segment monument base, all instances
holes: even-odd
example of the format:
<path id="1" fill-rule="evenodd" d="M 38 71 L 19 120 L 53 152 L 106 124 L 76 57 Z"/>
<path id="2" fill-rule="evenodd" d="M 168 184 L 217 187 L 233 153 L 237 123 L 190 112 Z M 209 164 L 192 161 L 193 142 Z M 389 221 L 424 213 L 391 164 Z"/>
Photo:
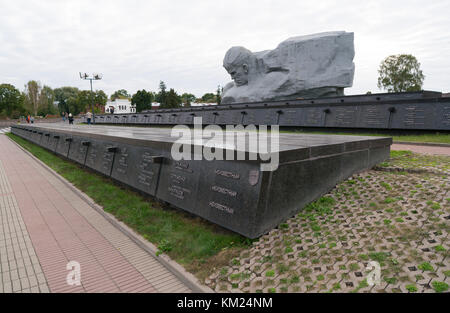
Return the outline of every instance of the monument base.
<path id="1" fill-rule="evenodd" d="M 442 96 L 441 92 L 421 91 L 423 92 L 392 93 L 321 98 L 234 104 L 229 105 L 196 106 L 173 109 L 156 109 L 140 113 L 123 114 L 95 115 L 95 124 L 152 125 L 176 125 L 180 124 L 193 125 L 195 117 L 202 117 L 202 124 L 231 125 L 277 125 L 281 127 L 296 128 L 302 127 L 314 129 L 322 128 L 329 129 L 365 129 L 373 131 L 384 130 L 394 131 L 398 130 L 411 131 L 429 131 L 450 132 L 450 98 Z"/>
<path id="2" fill-rule="evenodd" d="M 389 157 L 392 138 L 352 136 L 280 134 L 279 149 L 270 153 L 278 153 L 279 159 L 278 169 L 274 171 L 261 171 L 262 160 L 200 160 L 174 160 L 171 155 L 171 149 L 176 138 L 170 137 L 170 129 L 103 126 L 71 126 L 60 124 L 41 124 L 39 125 L 15 125 L 11 127 L 12 133 L 30 141 L 62 156 L 172 205 L 202 217 L 221 226 L 251 238 L 255 238 L 269 231 L 285 220 L 298 212 L 306 205 L 332 189 L 336 184 L 357 172 L 368 169 Z M 253 153 L 246 147 L 244 151 L 247 157 Z M 205 147 L 202 141 L 200 146 Z"/>

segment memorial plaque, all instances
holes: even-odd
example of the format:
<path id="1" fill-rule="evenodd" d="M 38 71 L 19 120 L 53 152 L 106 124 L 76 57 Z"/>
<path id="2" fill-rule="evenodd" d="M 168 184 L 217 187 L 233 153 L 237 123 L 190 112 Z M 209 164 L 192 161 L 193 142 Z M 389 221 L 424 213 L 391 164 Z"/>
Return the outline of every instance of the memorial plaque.
<path id="1" fill-rule="evenodd" d="M 39 135 L 37 130 L 35 128 L 34 130 L 33 128 L 32 133 L 30 137 L 32 142 L 38 144 Z"/>
<path id="2" fill-rule="evenodd" d="M 423 128 L 425 123 L 425 110 L 418 105 L 410 105 L 404 108 L 405 112 L 403 122 L 405 128 Z"/>
<path id="3" fill-rule="evenodd" d="M 32 136 L 34 143 L 39 144 L 40 140 L 40 135 L 39 130 L 33 130 L 33 138 Z"/>
<path id="4" fill-rule="evenodd" d="M 333 110 L 332 111 L 330 120 L 330 124 L 326 124 L 328 125 L 336 127 L 342 127 L 349 128 L 353 127 L 353 126 L 357 120 L 357 107 L 340 107 L 342 108 L 337 108 Z"/>
<path id="5" fill-rule="evenodd" d="M 138 122 L 138 115 L 134 114 L 129 117 L 130 119 L 130 123 L 133 124 L 137 124 Z"/>
<path id="6" fill-rule="evenodd" d="M 88 139 L 76 136 L 75 135 L 72 139 L 70 147 L 68 154 L 68 158 L 84 166 L 88 147 L 90 143 Z"/>
<path id="7" fill-rule="evenodd" d="M 156 196 L 156 189 L 159 178 L 160 170 L 163 158 L 157 150 L 136 146 L 125 145 L 121 144 L 117 150 L 115 156 L 113 168 L 110 176 L 137 189 L 153 196 Z"/>
<path id="8" fill-rule="evenodd" d="M 219 110 L 221 111 L 216 111 L 213 113 L 215 116 L 214 124 L 222 125 L 233 124 L 229 122 L 231 122 L 231 118 L 234 113 L 230 111 L 226 110 Z"/>
<path id="9" fill-rule="evenodd" d="M 361 111 L 360 122 L 358 126 L 362 128 L 381 128 L 390 127 L 386 124 L 389 120 L 389 111 L 385 105 L 370 105 L 361 107 Z"/>
<path id="10" fill-rule="evenodd" d="M 50 133 L 49 140 L 48 148 L 50 151 L 55 152 L 57 145 L 59 141 L 59 134 L 55 133 Z"/>
<path id="11" fill-rule="evenodd" d="M 440 115 L 442 118 L 441 123 L 440 123 L 443 127 L 441 128 L 446 129 L 450 128 L 450 104 L 446 105 L 448 106 L 443 106 L 442 109 L 442 111 Z"/>
<path id="12" fill-rule="evenodd" d="M 138 114 L 136 119 L 136 123 L 139 124 L 145 124 L 147 119 L 147 115 L 142 114 Z"/>
<path id="13" fill-rule="evenodd" d="M 220 225 L 228 224 L 228 228 L 236 231 L 250 226 L 255 217 L 261 185 L 261 178 L 263 174 L 260 170 L 257 164 L 247 164 L 243 162 L 240 164 L 223 161 L 214 161 L 204 165 L 202 168 L 202 172 L 198 186 L 197 214 L 204 217 L 209 220 Z"/>
<path id="14" fill-rule="evenodd" d="M 218 113 L 217 112 L 209 111 L 202 111 L 197 113 L 195 113 L 202 117 L 202 123 L 205 124 L 214 124 L 217 115 L 214 113 Z"/>
<path id="15" fill-rule="evenodd" d="M 319 107 L 319 108 L 310 107 L 308 108 L 304 108 L 304 114 L 303 125 L 308 127 L 320 127 L 325 125 L 325 114 L 323 109 Z"/>
<path id="16" fill-rule="evenodd" d="M 279 116 L 279 125 L 282 126 L 293 126 L 298 125 L 300 120 L 301 120 L 301 109 L 299 108 L 287 108 L 282 110 L 283 112 Z"/>
<path id="17" fill-rule="evenodd" d="M 178 119 L 179 124 L 193 124 L 192 117 L 189 112 L 180 112 Z"/>
<path id="18" fill-rule="evenodd" d="M 157 197 L 163 200 L 173 204 L 178 207 L 182 207 L 186 210 L 193 213 L 196 211 L 197 188 L 199 181 L 199 177 L 202 167 L 202 161 L 197 161 L 193 160 L 189 161 L 184 160 L 178 161 L 170 159 L 165 159 L 162 165 L 160 178 L 157 193 Z"/>
<path id="19" fill-rule="evenodd" d="M 114 159 L 117 144 L 110 141 L 104 140 L 98 140 L 89 138 L 90 144 L 87 152 L 85 165 L 90 168 L 95 170 L 107 176 L 110 176 Z"/>
<path id="20" fill-rule="evenodd" d="M 278 123 L 278 117 L 277 110 L 273 109 L 257 110 L 247 109 L 244 117 L 243 124 L 246 125 L 277 125 Z"/>
<path id="21" fill-rule="evenodd" d="M 155 124 L 156 122 L 156 118 L 157 118 L 156 114 L 149 113 L 145 113 L 147 114 L 144 114 L 146 123 L 151 124 Z"/>
<path id="22" fill-rule="evenodd" d="M 60 155 L 66 157 L 68 156 L 68 153 L 69 151 L 72 138 L 72 136 L 70 135 L 64 134 L 60 134 L 60 138 L 58 138 L 58 141 L 55 152 Z"/>
<path id="23" fill-rule="evenodd" d="M 41 146 L 47 149 L 49 149 L 49 145 L 50 141 L 49 142 L 50 137 L 50 133 L 46 132 L 43 132 L 41 141 Z"/>

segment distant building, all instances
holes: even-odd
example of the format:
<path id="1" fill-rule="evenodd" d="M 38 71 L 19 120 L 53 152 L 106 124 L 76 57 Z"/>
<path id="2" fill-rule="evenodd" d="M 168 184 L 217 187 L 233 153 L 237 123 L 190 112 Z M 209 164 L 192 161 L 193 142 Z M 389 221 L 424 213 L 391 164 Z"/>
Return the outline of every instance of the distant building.
<path id="1" fill-rule="evenodd" d="M 115 109 L 113 110 L 114 114 L 132 113 L 136 113 L 136 106 L 131 104 L 131 103 L 129 99 L 116 99 L 113 101 L 108 101 L 105 106 L 105 113 L 111 113 L 111 108 Z"/>
<path id="2" fill-rule="evenodd" d="M 217 103 L 197 103 L 193 102 L 192 101 L 191 106 L 208 106 L 217 105 Z M 152 102 L 152 110 L 155 110 L 160 109 L 160 103 L 156 102 Z M 149 112 L 149 110 L 145 110 L 141 112 Z M 180 104 L 180 107 L 184 107 L 184 105 L 182 104 Z"/>
<path id="3" fill-rule="evenodd" d="M 191 106 L 213 106 L 218 104 L 214 102 L 215 103 L 197 103 L 193 102 L 192 101 Z"/>
<path id="4" fill-rule="evenodd" d="M 217 103 L 197 103 L 193 102 L 192 101 L 191 106 L 206 106 L 217 105 Z M 160 103 L 156 102 L 152 102 L 152 109 L 159 109 L 160 107 Z M 182 104 L 180 104 L 180 107 L 184 107 L 184 105 Z"/>

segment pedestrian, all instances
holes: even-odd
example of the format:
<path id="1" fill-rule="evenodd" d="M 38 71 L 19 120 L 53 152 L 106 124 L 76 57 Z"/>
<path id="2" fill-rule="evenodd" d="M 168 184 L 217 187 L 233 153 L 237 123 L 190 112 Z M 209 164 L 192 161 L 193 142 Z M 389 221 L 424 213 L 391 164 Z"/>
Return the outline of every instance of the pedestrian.
<path id="1" fill-rule="evenodd" d="M 111 107 L 110 109 L 110 113 L 113 114 L 114 114 L 114 107 Z"/>
<path id="2" fill-rule="evenodd" d="M 91 124 L 92 114 L 89 110 L 86 114 L 86 117 L 88 125 L 89 125 Z"/>
<path id="3" fill-rule="evenodd" d="M 31 116 L 30 121 L 32 125 L 34 122 L 34 116 Z"/>
<path id="4" fill-rule="evenodd" d="M 30 123 L 30 115 L 28 115 L 26 121 L 27 119 L 27 123 Z"/>
<path id="5" fill-rule="evenodd" d="M 62 114 L 62 119 L 64 123 L 66 118 L 66 114 L 64 111 Z"/>
<path id="6" fill-rule="evenodd" d="M 69 120 L 69 124 L 73 124 L 73 119 L 74 121 L 72 114 L 73 113 L 69 113 L 68 120 Z"/>

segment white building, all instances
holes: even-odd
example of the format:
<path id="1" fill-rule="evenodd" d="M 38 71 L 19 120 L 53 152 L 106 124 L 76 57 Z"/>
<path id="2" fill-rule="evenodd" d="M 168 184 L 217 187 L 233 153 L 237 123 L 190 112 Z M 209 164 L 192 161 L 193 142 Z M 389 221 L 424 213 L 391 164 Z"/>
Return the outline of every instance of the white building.
<path id="1" fill-rule="evenodd" d="M 136 106 L 131 104 L 131 103 L 129 99 L 116 99 L 113 101 L 108 101 L 105 106 L 105 113 L 111 113 L 111 108 L 115 109 L 113 110 L 114 114 L 132 113 L 136 113 Z"/>
<path id="2" fill-rule="evenodd" d="M 217 103 L 199 103 L 191 102 L 191 106 L 206 106 L 217 105 Z M 160 107 L 160 103 L 156 102 L 152 102 L 152 109 L 159 109 Z M 183 107 L 183 104 L 180 104 L 180 107 Z"/>

